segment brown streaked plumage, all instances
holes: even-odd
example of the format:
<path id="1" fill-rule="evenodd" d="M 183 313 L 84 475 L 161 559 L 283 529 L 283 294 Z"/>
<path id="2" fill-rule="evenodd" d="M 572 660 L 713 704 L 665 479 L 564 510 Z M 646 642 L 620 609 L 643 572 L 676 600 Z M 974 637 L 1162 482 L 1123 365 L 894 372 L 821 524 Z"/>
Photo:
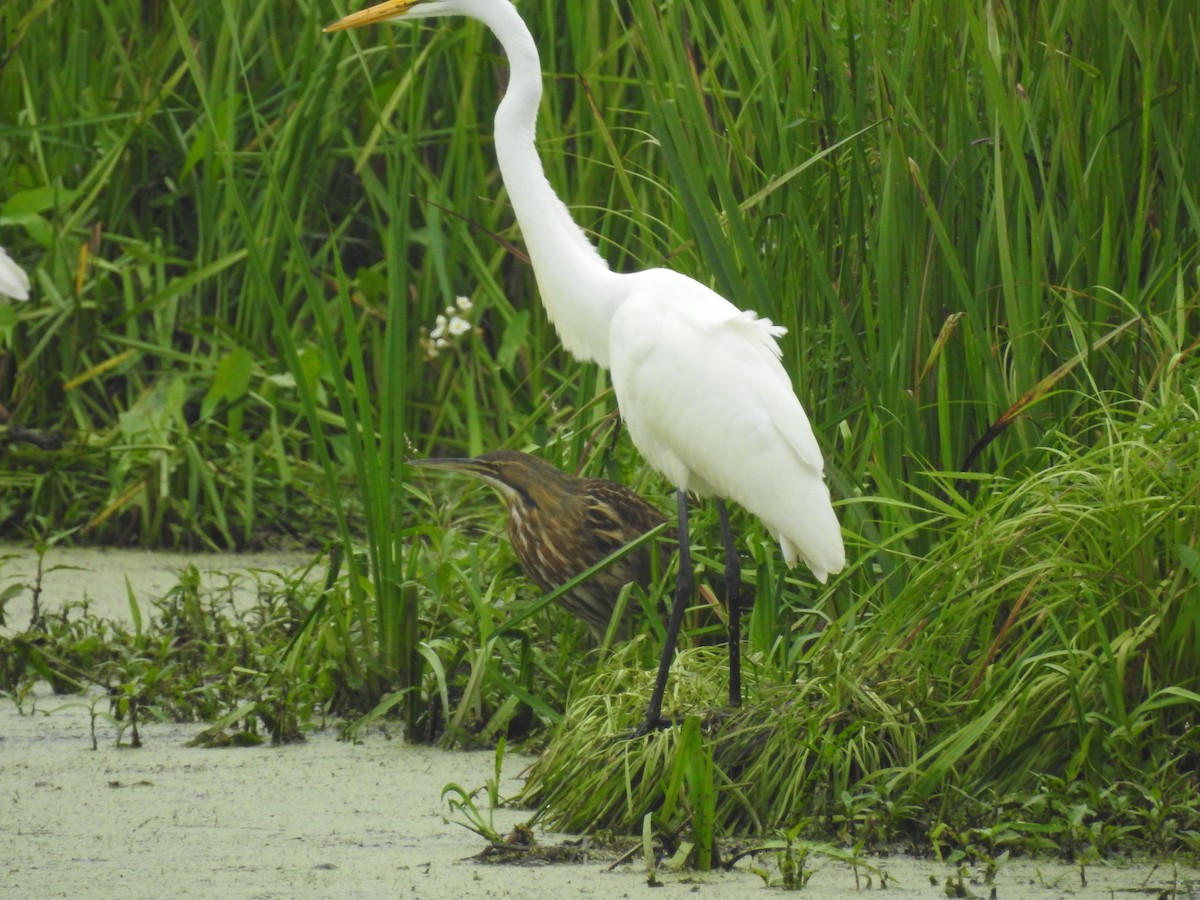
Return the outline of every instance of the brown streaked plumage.
<path id="1" fill-rule="evenodd" d="M 519 451 L 493 451 L 474 458 L 437 458 L 410 461 L 415 466 L 438 468 L 473 476 L 492 486 L 504 498 L 508 511 L 508 537 L 524 573 L 544 591 L 551 591 L 666 520 L 665 516 L 636 493 L 622 485 L 602 478 L 581 478 L 569 475 L 537 457 Z M 630 581 L 647 587 L 651 578 L 650 549 L 644 544 L 559 598 L 559 604 L 586 623 L 599 639 L 604 636 L 621 591 Z M 636 603 L 628 603 L 617 635 L 625 640 L 630 636 Z"/>

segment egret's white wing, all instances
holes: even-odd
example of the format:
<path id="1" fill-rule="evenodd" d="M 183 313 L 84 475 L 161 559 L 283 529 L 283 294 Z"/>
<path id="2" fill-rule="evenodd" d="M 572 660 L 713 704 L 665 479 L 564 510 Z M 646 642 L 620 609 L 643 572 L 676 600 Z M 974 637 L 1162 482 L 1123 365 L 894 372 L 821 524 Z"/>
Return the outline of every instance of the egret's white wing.
<path id="1" fill-rule="evenodd" d="M 738 310 L 717 294 L 686 277 L 664 270 L 648 271 L 615 316 L 610 337 L 610 358 L 615 392 L 632 439 L 651 464 L 679 487 L 733 499 L 761 518 L 780 543 L 788 564 L 802 557 L 821 582 L 844 566 L 844 548 L 823 475 L 821 454 L 807 418 L 780 363 L 773 325 Z"/>

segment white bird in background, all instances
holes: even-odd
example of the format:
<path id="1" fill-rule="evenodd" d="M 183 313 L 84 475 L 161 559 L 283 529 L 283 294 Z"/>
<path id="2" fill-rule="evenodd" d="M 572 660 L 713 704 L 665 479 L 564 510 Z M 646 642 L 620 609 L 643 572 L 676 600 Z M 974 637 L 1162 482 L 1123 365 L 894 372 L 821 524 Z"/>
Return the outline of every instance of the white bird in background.
<path id="1" fill-rule="evenodd" d="M 844 567 L 845 556 L 841 533 L 823 477 L 823 459 L 807 417 L 781 363 L 778 341 L 785 329 L 738 308 L 707 287 L 682 274 L 662 268 L 627 274 L 612 272 L 548 183 L 535 147 L 536 116 L 542 92 L 540 59 L 532 36 L 510 0 L 391 0 L 349 15 L 324 30 L 332 32 L 387 20 L 409 20 L 458 14 L 479 20 L 495 34 L 509 59 L 511 79 L 495 115 L 495 147 L 501 173 L 526 244 L 544 306 L 568 352 L 610 369 L 619 408 L 633 441 L 649 463 L 677 487 L 680 575 L 655 687 L 640 734 L 661 726 L 662 699 L 683 613 L 694 590 L 687 521 L 687 493 L 716 496 L 725 545 L 730 637 L 730 704 L 741 700 L 738 609 L 740 567 L 722 498 L 734 500 L 758 516 L 779 543 L 788 566 L 802 559 L 821 583 Z"/>
<path id="2" fill-rule="evenodd" d="M 30 283 L 28 276 L 11 258 L 4 249 L 0 246 L 0 296 L 24 301 L 29 299 Z"/>

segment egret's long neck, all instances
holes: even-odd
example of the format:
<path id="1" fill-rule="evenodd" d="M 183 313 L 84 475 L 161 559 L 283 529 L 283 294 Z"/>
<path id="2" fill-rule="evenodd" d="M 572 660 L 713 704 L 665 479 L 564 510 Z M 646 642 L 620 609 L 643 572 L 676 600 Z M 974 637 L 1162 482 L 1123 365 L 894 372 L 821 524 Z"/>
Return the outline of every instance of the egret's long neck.
<path id="1" fill-rule="evenodd" d="M 619 279 L 608 267 L 547 181 L 535 147 L 536 118 L 542 91 L 540 61 L 535 42 L 514 7 L 508 2 L 488 5 L 486 18 L 480 17 L 501 42 L 510 63 L 510 81 L 495 117 L 495 147 L 500 170 L 527 247 L 543 303 L 566 349 L 579 359 L 592 360 L 607 367 L 609 324 L 619 302 Z"/>

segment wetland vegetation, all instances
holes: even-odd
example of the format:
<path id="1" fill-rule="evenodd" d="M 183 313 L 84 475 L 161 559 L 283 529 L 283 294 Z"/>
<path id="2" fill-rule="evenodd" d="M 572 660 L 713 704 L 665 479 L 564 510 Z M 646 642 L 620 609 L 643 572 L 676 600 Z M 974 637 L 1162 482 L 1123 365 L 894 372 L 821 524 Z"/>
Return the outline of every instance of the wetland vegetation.
<path id="1" fill-rule="evenodd" d="M 1187 3 L 1069 0 L 1055 4 L 671 0 L 576 4 L 523 0 L 547 76 L 538 141 L 549 177 L 615 267 L 674 266 L 788 328 L 783 355 L 822 444 L 850 564 L 826 586 L 783 567 L 775 544 L 751 516 L 735 515 L 747 583 L 747 705 L 719 717 L 725 670 L 712 623 L 691 628 L 668 712 L 696 720 L 635 742 L 617 742 L 642 709 L 662 630 L 653 619 L 630 645 L 603 645 L 518 575 L 495 498 L 478 486 L 415 476 L 405 458 L 527 448 L 567 470 L 615 478 L 669 510 L 670 488 L 646 468 L 621 428 L 605 373 L 569 358 L 545 318 L 491 154 L 490 121 L 506 68 L 490 35 L 474 22 L 321 35 L 344 8 L 302 0 L 286 5 L 115 2 L 0 11 L 0 244 L 32 275 L 32 301 L 0 304 L 0 523 L 7 539 L 194 549 L 307 548 L 320 574 L 277 582 L 247 611 L 199 590 L 188 572 L 145 621 L 119 628 L 79 607 L 6 623 L 0 688 L 16 701 L 39 678 L 66 692 L 101 684 L 123 724 L 147 716 L 212 722 L 211 739 L 289 739 L 334 716 L 348 729 L 396 719 L 411 739 L 549 747 L 525 789 L 546 822 L 572 830 L 774 836 L 788 849 L 805 839 L 991 859 L 1011 851 L 1047 851 L 1083 859 L 1127 851 L 1200 852 L 1200 216 L 1200 13 Z M 721 569 L 715 513 L 693 520 L 701 577 Z M 637 602 L 652 611 L 674 582 L 670 565 Z M 0 570 L 0 602 L 22 590 Z"/>

